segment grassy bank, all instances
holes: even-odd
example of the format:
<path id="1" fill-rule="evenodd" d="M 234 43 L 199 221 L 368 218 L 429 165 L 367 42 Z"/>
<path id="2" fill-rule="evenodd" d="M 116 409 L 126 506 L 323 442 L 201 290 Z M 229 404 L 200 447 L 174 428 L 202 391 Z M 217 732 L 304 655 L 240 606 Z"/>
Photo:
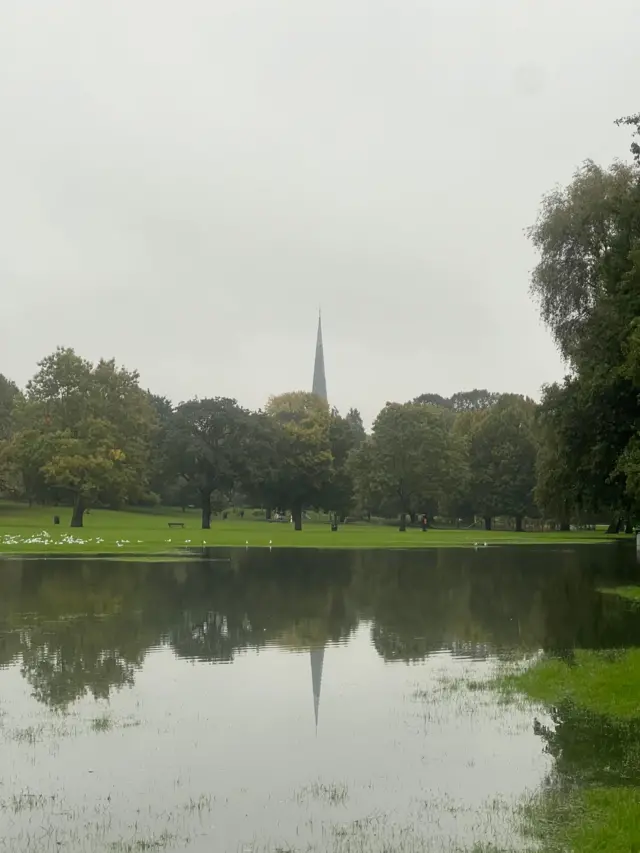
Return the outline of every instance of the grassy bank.
<path id="1" fill-rule="evenodd" d="M 359 524 L 342 525 L 336 533 L 326 524 L 307 522 L 301 532 L 294 531 L 290 523 L 268 523 L 263 520 L 230 516 L 227 520 L 215 519 L 209 532 L 201 530 L 199 513 L 193 510 L 185 512 L 168 510 L 155 512 L 94 510 L 87 514 L 83 529 L 69 529 L 70 512 L 68 508 L 28 508 L 16 505 L 0 506 L 0 554 L 58 555 L 71 553 L 144 555 L 177 552 L 182 548 L 209 547 L 248 547 L 376 548 L 475 547 L 515 544 L 545 544 L 550 545 L 605 542 L 612 539 L 599 532 L 551 533 L 517 533 L 508 531 L 450 530 L 430 530 L 425 533 L 416 528 L 402 533 L 394 526 Z M 53 525 L 53 514 L 60 515 L 61 525 Z M 177 523 L 184 524 L 184 528 L 173 528 L 168 525 Z"/>
<path id="2" fill-rule="evenodd" d="M 554 768 L 547 785 L 525 808 L 525 824 L 544 850 L 619 853 L 640 850 L 640 648 L 625 650 L 591 651 L 578 650 L 565 661 L 546 657 L 524 672 L 499 679 L 498 688 L 512 693 L 516 691 L 545 706 L 552 719 L 551 726 L 536 721 L 533 728 L 542 739 L 545 751 L 554 757 Z"/>
<path id="3" fill-rule="evenodd" d="M 628 600 L 640 602 L 640 586 L 618 586 L 620 587 L 608 588 L 603 588 L 599 591 L 604 594 L 608 594 L 615 595 Z"/>
<path id="4" fill-rule="evenodd" d="M 551 706 L 558 706 L 567 702 L 593 712 L 618 718 L 632 718 L 640 715 L 640 649 L 600 652 L 577 650 L 569 661 L 552 658 L 543 660 L 521 674 L 507 676 L 501 680 L 501 686 L 507 690 L 525 693 L 531 700 Z"/>
<path id="5" fill-rule="evenodd" d="M 579 790 L 547 791 L 532 800 L 525 809 L 525 833 L 531 833 L 538 843 L 541 853 L 630 853 L 640 850 L 640 791 L 635 787 L 602 787 L 596 786 Z"/>

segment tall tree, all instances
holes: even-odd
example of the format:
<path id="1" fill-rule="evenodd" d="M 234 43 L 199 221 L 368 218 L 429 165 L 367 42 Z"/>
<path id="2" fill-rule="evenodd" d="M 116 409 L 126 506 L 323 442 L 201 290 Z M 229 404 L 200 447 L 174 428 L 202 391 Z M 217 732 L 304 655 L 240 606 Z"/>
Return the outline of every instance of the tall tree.
<path id="1" fill-rule="evenodd" d="M 0 375 L 0 441 L 8 439 L 12 431 L 12 417 L 15 406 L 20 400 L 22 395 L 16 384 L 1 374 Z"/>
<path id="2" fill-rule="evenodd" d="M 545 388 L 543 402 L 537 414 L 537 424 L 539 444 L 536 466 L 536 481 L 535 500 L 545 517 L 555 519 L 562 530 L 568 530 L 572 518 L 580 507 L 580 496 L 574 467 L 579 464 L 571 438 L 578 436 L 582 423 L 580 409 L 571 405 L 572 386 L 561 387 L 555 384 Z M 573 424 L 569 427 L 569 421 L 573 417 Z"/>
<path id="3" fill-rule="evenodd" d="M 464 455 L 462 443 L 451 433 L 446 412 L 431 406 L 413 403 L 400 404 L 389 403 L 380 412 L 374 424 L 371 440 L 363 445 L 353 463 L 359 494 L 381 495 L 400 513 L 400 530 L 406 530 L 406 516 L 422 511 L 434 514 L 448 493 L 457 487 L 464 471 Z"/>
<path id="4" fill-rule="evenodd" d="M 385 483 L 380 476 L 376 460 L 376 446 L 373 438 L 369 435 L 362 444 L 348 458 L 348 470 L 354 485 L 354 498 L 357 506 L 370 516 L 383 508 L 385 503 L 385 497 L 388 493 Z M 395 513 L 395 505 L 390 510 Z"/>
<path id="5" fill-rule="evenodd" d="M 176 474 L 180 475 L 198 494 L 202 515 L 202 529 L 209 529 L 213 507 L 212 502 L 214 493 L 229 496 L 238 482 L 245 476 L 249 466 L 250 444 L 250 413 L 231 398 L 216 397 L 201 400 L 195 399 L 177 406 L 172 432 L 170 452 Z"/>
<path id="6" fill-rule="evenodd" d="M 630 267 L 629 254 L 640 235 L 640 209 L 637 165 L 617 162 L 606 170 L 589 159 L 577 170 L 571 183 L 566 188 L 557 188 L 545 196 L 537 221 L 528 231 L 528 235 L 540 255 L 540 260 L 533 272 L 531 290 L 539 303 L 543 319 L 549 326 L 563 355 L 574 363 L 579 356 L 581 342 L 586 328 L 603 296 L 615 290 L 622 276 Z"/>
<path id="7" fill-rule="evenodd" d="M 152 495 L 164 503 L 181 502 L 179 497 L 184 481 L 180 482 L 172 466 L 171 453 L 171 437 L 174 425 L 175 413 L 173 405 L 168 398 L 148 392 L 148 400 L 155 413 L 155 424 L 151 439 L 152 445 L 148 486 Z"/>
<path id="8" fill-rule="evenodd" d="M 46 484 L 70 495 L 73 502 L 72 527 L 82 527 L 85 509 L 95 500 L 115 505 L 139 496 L 146 485 L 149 459 L 149 440 L 155 417 L 146 395 L 139 387 L 138 374 L 116 366 L 114 361 L 101 360 L 95 365 L 76 355 L 72 349 L 59 349 L 39 363 L 39 370 L 27 386 L 25 402 L 16 409 L 16 422 L 19 428 L 15 436 L 16 457 L 25 469 L 44 477 Z"/>
<path id="9" fill-rule="evenodd" d="M 470 450 L 471 493 L 474 507 L 485 519 L 485 527 L 490 530 L 492 517 L 496 515 L 506 515 L 516 518 L 516 530 L 521 530 L 523 518 L 534 511 L 535 468 L 537 455 L 537 446 L 534 434 L 535 404 L 530 400 L 514 395 L 505 395 L 478 421 L 471 435 Z"/>
<path id="10" fill-rule="evenodd" d="M 344 418 L 350 429 L 352 434 L 352 441 L 354 448 L 360 446 L 366 437 L 366 433 L 360 412 L 357 408 L 351 408 L 347 413 Z"/>
<path id="11" fill-rule="evenodd" d="M 330 413 L 329 428 L 329 443 L 332 459 L 332 473 L 321 492 L 319 500 L 320 505 L 329 512 L 334 512 L 343 518 L 348 514 L 354 500 L 354 484 L 348 461 L 351 453 L 362 445 L 365 435 L 361 419 L 357 410 L 351 410 L 344 419 L 335 408 Z"/>
<path id="12" fill-rule="evenodd" d="M 546 196 L 538 220 L 528 233 L 541 256 L 533 274 L 532 289 L 540 304 L 541 311 L 572 371 L 561 386 L 551 386 L 545 393 L 542 416 L 546 425 L 544 448 L 538 464 L 538 494 L 545 504 L 553 503 L 556 511 L 572 505 L 578 510 L 609 511 L 614 519 L 612 529 L 619 527 L 616 518 L 626 516 L 629 530 L 631 513 L 635 502 L 633 484 L 626 479 L 633 474 L 634 442 L 640 428 L 640 411 L 634 367 L 640 299 L 640 167 L 637 144 L 633 144 L 634 163 L 615 163 L 607 170 L 588 160 L 575 174 L 572 183 Z M 638 129 L 638 115 L 619 121 Z M 553 471 L 554 455 L 561 465 Z"/>
<path id="13" fill-rule="evenodd" d="M 327 403 L 314 394 L 303 392 L 289 392 L 270 399 L 265 410 L 272 419 L 277 429 L 277 469 L 272 484 L 274 491 L 278 496 L 278 503 L 291 509 L 296 531 L 302 529 L 302 514 L 304 506 L 313 506 L 319 504 L 323 491 L 331 480 L 333 471 L 330 433 L 331 415 Z"/>
<path id="14" fill-rule="evenodd" d="M 18 473 L 16 467 L 12 462 L 9 451 L 9 442 L 14 429 L 14 421 L 13 414 L 16 404 L 20 399 L 22 395 L 15 383 L 0 374 L 0 491 L 9 494 L 16 494 L 20 493 Z"/>

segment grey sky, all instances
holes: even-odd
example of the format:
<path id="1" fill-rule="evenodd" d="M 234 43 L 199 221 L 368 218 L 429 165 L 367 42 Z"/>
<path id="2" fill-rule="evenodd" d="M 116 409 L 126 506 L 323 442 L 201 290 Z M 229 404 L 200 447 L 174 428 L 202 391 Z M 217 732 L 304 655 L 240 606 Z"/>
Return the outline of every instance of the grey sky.
<path id="1" fill-rule="evenodd" d="M 178 401 L 193 396 L 230 395 L 255 408 L 272 393 L 311 386 L 317 309 L 322 304 L 329 398 L 342 410 L 357 405 L 369 421 L 387 399 L 405 400 L 425 391 L 448 393 L 477 386 L 536 394 L 542 383 L 562 376 L 562 365 L 528 295 L 528 274 L 535 260 L 521 230 L 535 218 L 540 196 L 588 156 L 604 163 L 627 153 L 630 136 L 611 121 L 639 109 L 637 37 L 640 20 L 637 0 L 196 0 L 2 0 L 0 17 L 0 279 L 3 297 L 0 324 L 0 370 L 22 384 L 34 371 L 37 360 L 61 343 L 92 359 L 105 355 L 140 371 L 143 384 Z"/>

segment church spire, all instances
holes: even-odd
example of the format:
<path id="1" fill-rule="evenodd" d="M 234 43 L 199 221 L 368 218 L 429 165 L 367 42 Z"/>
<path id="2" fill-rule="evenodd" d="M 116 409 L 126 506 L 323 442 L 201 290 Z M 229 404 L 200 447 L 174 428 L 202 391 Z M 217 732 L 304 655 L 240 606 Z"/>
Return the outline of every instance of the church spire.
<path id="1" fill-rule="evenodd" d="M 316 349 L 314 371 L 313 378 L 312 393 L 326 401 L 328 399 L 327 395 L 325 371 L 322 334 L 321 314 L 319 311 Z"/>
<path id="2" fill-rule="evenodd" d="M 310 657 L 312 677 L 312 686 L 314 706 L 315 725 L 317 734 L 321 689 L 322 675 L 325 649 L 323 645 L 322 647 L 310 650 Z"/>

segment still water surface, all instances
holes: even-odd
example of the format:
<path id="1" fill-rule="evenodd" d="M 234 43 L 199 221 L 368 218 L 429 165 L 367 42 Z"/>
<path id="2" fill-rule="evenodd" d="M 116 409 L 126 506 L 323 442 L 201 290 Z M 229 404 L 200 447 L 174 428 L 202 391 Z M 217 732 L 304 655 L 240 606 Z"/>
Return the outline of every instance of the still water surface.
<path id="1" fill-rule="evenodd" d="M 228 552 L 217 562 L 152 564 L 87 561 L 7 561 L 0 564 L 0 850 L 21 851 L 304 851 L 470 851 L 491 844 L 510 850 L 527 849 L 513 814 L 519 802 L 551 779 L 556 759 L 541 734 L 554 726 L 543 710 L 521 702 L 506 703 L 483 684 L 500 662 L 524 660 L 545 651 L 566 655 L 574 648 L 613 648 L 640 644 L 640 621 L 632 607 L 596 589 L 635 577 L 635 554 L 627 549 L 591 546 L 572 549 L 530 548 L 416 552 Z"/>

